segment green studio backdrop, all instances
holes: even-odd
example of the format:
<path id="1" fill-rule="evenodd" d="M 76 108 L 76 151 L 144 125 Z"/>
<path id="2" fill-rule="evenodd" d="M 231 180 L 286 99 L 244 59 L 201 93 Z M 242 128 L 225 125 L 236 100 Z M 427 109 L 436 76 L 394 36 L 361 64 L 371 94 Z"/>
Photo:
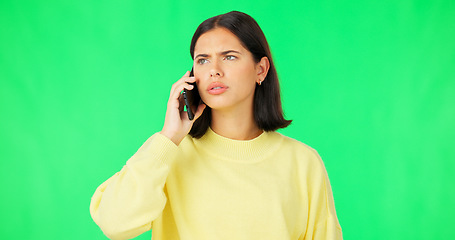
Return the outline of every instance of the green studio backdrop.
<path id="1" fill-rule="evenodd" d="M 0 2 L 0 130 L 1 166 L 0 239 L 106 239 L 89 215 L 90 199 L 97 186 L 120 169 L 150 135 L 162 129 L 170 86 L 192 66 L 189 50 L 191 37 L 199 23 L 209 17 L 233 10 L 244 11 L 256 18 L 268 38 L 281 81 L 283 104 L 286 116 L 294 122 L 281 132 L 315 148 L 323 159 L 331 181 L 337 213 L 346 239 L 455 239 L 454 223 L 455 207 L 454 177 L 455 163 L 455 5 L 453 0 L 315 1 L 120 1 L 19 1 L 5 0 Z M 152 232 L 147 232 L 136 239 L 150 239 Z"/>

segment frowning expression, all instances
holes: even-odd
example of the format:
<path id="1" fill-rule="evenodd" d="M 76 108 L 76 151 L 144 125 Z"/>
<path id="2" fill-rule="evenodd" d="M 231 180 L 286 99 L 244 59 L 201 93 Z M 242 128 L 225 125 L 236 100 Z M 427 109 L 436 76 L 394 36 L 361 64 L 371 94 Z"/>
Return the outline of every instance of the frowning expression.
<path id="1" fill-rule="evenodd" d="M 195 45 L 194 56 L 194 74 L 202 100 L 213 109 L 227 109 L 240 106 L 247 107 L 252 106 L 255 88 L 260 70 L 252 55 L 241 43 L 239 39 L 235 35 L 225 28 L 215 28 L 201 35 Z"/>

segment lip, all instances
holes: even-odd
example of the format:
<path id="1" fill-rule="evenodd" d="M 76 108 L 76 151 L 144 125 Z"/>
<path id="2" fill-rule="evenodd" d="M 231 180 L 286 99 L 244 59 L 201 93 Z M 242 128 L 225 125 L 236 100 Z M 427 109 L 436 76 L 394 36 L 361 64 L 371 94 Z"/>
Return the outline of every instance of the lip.
<path id="1" fill-rule="evenodd" d="M 216 95 L 224 93 L 228 88 L 227 86 L 220 82 L 212 82 L 207 88 L 208 93 L 214 95 Z"/>

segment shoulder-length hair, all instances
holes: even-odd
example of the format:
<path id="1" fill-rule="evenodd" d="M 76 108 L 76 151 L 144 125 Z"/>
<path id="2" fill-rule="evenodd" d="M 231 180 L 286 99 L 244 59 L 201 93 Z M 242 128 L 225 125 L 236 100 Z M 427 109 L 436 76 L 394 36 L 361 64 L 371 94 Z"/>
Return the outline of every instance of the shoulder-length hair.
<path id="1" fill-rule="evenodd" d="M 280 88 L 277 73 L 272 58 L 268 43 L 263 32 L 256 21 L 250 16 L 244 13 L 237 11 L 232 11 L 227 13 L 210 18 L 201 23 L 196 30 L 191 41 L 190 50 L 191 57 L 194 59 L 194 51 L 196 43 L 201 35 L 215 28 L 225 28 L 237 36 L 243 46 L 252 53 L 255 62 L 258 63 L 264 56 L 268 58 L 270 65 L 268 73 L 261 85 L 257 85 L 255 89 L 253 104 L 254 119 L 259 128 L 265 131 L 274 131 L 278 129 L 287 127 L 292 121 L 284 118 L 281 102 L 280 93 Z M 203 113 L 194 123 L 189 133 L 192 137 L 199 138 L 204 135 L 211 123 L 211 109 L 207 106 Z"/>

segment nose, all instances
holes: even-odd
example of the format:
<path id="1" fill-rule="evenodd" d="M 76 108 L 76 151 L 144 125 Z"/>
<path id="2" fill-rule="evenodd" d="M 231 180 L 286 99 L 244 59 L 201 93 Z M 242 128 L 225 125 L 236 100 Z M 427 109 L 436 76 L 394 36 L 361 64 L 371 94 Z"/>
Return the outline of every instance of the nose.
<path id="1" fill-rule="evenodd" d="M 219 65 L 217 61 L 216 61 L 212 64 L 212 68 L 210 70 L 210 77 L 222 77 L 223 75 L 223 73 L 219 66 Z"/>
<path id="2" fill-rule="evenodd" d="M 219 77 L 222 75 L 218 72 L 220 71 L 211 71 L 210 74 L 211 77 L 215 77 L 215 76 Z"/>

